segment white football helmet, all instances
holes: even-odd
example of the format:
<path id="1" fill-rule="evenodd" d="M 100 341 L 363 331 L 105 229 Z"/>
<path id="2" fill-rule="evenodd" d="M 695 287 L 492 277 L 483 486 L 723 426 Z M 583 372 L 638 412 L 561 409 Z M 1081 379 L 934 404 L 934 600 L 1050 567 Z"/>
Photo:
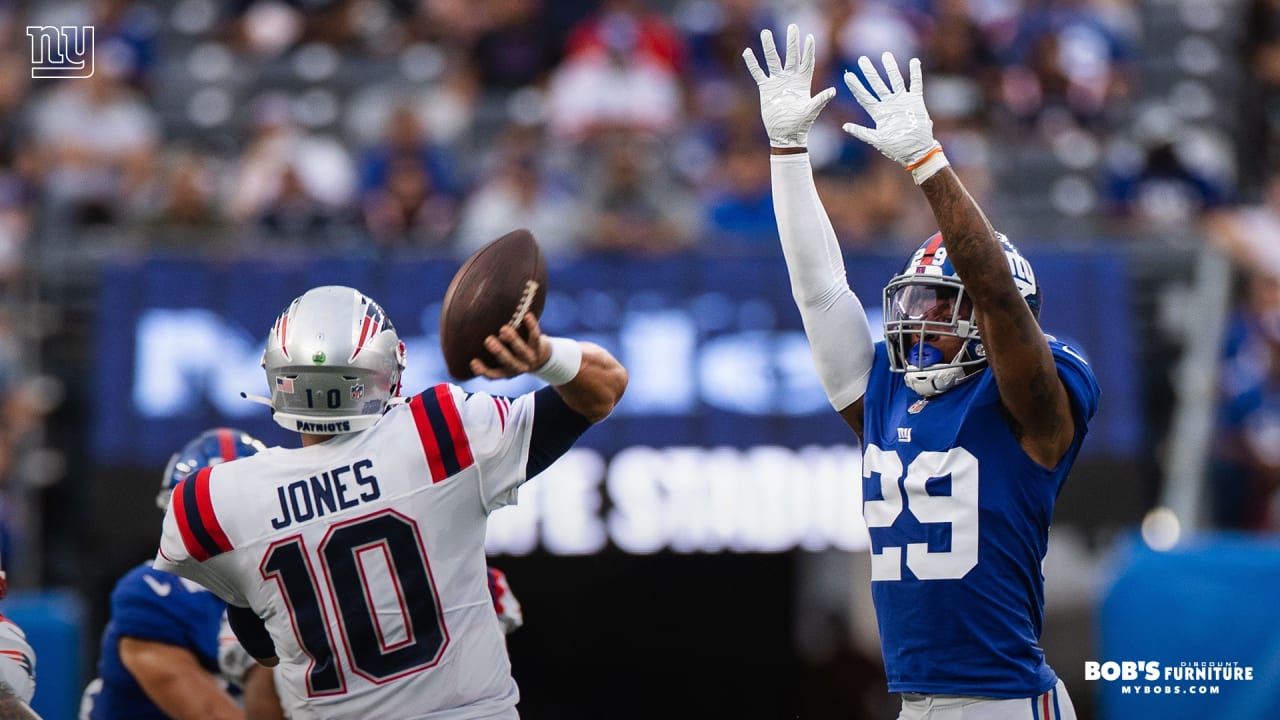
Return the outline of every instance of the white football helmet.
<path id="1" fill-rule="evenodd" d="M 987 364 L 986 355 L 974 317 L 973 303 L 948 257 L 941 233 L 936 233 L 916 250 L 902 271 L 887 284 L 883 296 L 883 314 L 886 345 L 891 372 L 903 373 L 905 383 L 918 394 L 928 397 L 944 392 L 972 375 Z M 1017 288 L 1038 319 L 1041 296 L 1031 265 L 1002 233 L 996 233 Z M 941 351 L 928 341 L 930 336 L 950 336 L 962 339 L 959 351 L 952 358 L 944 358 Z"/>
<path id="2" fill-rule="evenodd" d="M 393 399 L 399 396 L 401 375 L 405 365 L 405 347 L 380 305 L 357 290 L 342 286 L 325 286 L 311 289 L 293 301 L 277 319 L 268 338 L 262 361 L 271 392 L 270 401 L 275 421 L 288 430 L 312 434 L 340 434 L 360 431 L 374 425 Z"/>

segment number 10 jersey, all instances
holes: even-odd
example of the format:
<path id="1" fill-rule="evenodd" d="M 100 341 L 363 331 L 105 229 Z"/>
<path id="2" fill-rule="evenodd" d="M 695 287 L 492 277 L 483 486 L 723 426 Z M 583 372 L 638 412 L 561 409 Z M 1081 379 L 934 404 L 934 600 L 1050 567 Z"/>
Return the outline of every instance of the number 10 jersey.
<path id="1" fill-rule="evenodd" d="M 518 693 L 488 587 L 484 545 L 487 516 L 494 509 L 515 502 L 517 487 L 566 451 L 589 424 L 549 388 L 511 400 L 442 384 L 389 409 L 374 427 L 299 449 L 275 448 L 198 472 L 174 489 L 156 564 L 208 587 L 232 605 L 251 608 L 264 621 L 281 662 L 276 684 L 292 720 L 351 718 L 411 719 L 514 718 Z"/>
<path id="2" fill-rule="evenodd" d="M 1074 350 L 1051 338 L 1051 350 L 1075 417 L 1075 438 L 1056 468 L 1043 468 L 1026 455 L 1005 418 L 993 373 L 988 369 L 942 394 L 924 399 L 906 386 L 900 375 L 890 372 L 884 344 L 878 344 L 864 404 L 863 510 L 871 538 L 873 592 L 889 691 L 1009 698 L 1032 697 L 1054 688 L 1057 679 L 1038 644 L 1042 627 L 1044 598 L 1042 567 L 1055 500 L 1078 453 L 1100 394 L 1091 368 Z"/>

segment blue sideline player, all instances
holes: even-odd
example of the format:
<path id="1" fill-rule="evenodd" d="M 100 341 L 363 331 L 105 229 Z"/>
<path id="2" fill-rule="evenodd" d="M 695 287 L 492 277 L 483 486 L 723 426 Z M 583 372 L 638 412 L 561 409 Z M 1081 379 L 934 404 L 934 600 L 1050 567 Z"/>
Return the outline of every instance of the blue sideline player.
<path id="1" fill-rule="evenodd" d="M 81 720 L 140 720 L 177 718 L 242 719 L 244 714 L 219 674 L 219 635 L 226 603 L 198 584 L 156 568 L 148 560 L 119 579 L 111 595 L 111 616 L 103 635 L 97 678 L 86 689 L 81 710 Z M 168 507 L 173 490 L 183 478 L 205 467 L 248 456 L 266 448 L 260 441 L 241 431 L 229 428 L 215 428 L 200 434 L 170 458 L 156 502 L 162 510 Z"/>
<path id="2" fill-rule="evenodd" d="M 1038 642 L 1043 622 L 1044 586 L 1041 572 L 1055 500 L 1078 453 L 1100 395 L 1092 370 L 1077 352 L 1043 333 L 1038 323 L 1041 294 L 1030 263 L 990 223 L 949 165 L 925 108 L 920 60 L 911 59 L 909 87 L 890 53 L 882 58 L 887 85 L 868 57 L 858 61 L 867 85 L 851 72 L 844 80 L 876 126 L 844 125 L 844 130 L 906 168 L 928 199 L 940 231 L 921 245 L 883 291 L 884 342 L 874 342 L 862 304 L 848 287 L 837 238 L 817 194 L 807 151 L 807 131 L 835 91 L 832 87 L 810 96 L 815 53 L 812 35 L 801 52 L 797 27 L 788 27 L 785 65 L 781 62 L 770 32 L 761 32 L 767 73 L 749 48 L 743 56 L 760 89 L 762 117 L 771 143 L 772 184 L 779 232 L 792 287 L 819 374 L 830 402 L 863 443 L 864 514 L 871 538 L 872 587 L 889 690 L 902 695 L 901 719 L 1052 720 L 1076 717 L 1065 688 L 1047 662 Z"/>

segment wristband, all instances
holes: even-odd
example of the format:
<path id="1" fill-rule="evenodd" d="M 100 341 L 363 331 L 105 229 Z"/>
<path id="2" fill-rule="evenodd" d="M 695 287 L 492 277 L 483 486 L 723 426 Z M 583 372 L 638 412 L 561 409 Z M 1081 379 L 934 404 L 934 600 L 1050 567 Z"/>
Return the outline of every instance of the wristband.
<path id="1" fill-rule="evenodd" d="M 918 160 L 905 166 L 912 175 L 916 184 L 919 185 L 945 167 L 949 166 L 949 162 L 940 144 L 936 144 L 927 153 Z"/>
<path id="2" fill-rule="evenodd" d="M 581 367 L 582 351 L 580 344 L 573 339 L 552 337 L 547 339 L 551 346 L 550 356 L 545 364 L 529 373 L 552 386 L 568 383 L 576 377 Z"/>

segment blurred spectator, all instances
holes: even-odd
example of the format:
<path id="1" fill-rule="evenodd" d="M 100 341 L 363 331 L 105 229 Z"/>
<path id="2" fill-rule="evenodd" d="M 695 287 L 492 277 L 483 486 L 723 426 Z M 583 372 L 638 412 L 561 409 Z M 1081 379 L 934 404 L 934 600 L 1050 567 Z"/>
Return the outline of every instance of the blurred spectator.
<path id="1" fill-rule="evenodd" d="M 215 160 L 190 150 L 176 148 L 165 154 L 148 194 L 145 232 L 146 240 L 154 246 L 165 246 L 173 248 L 197 248 L 210 244 L 228 229 L 220 204 L 219 187 L 221 180 L 220 167 Z"/>
<path id="2" fill-rule="evenodd" d="M 298 245 L 313 246 L 337 245 L 345 237 L 344 231 L 351 229 L 346 207 L 327 203 L 315 194 L 308 186 L 301 167 L 295 163 L 288 163 L 281 168 L 272 192 L 252 218 L 252 226 L 262 237 L 281 240 Z"/>
<path id="3" fill-rule="evenodd" d="M 259 101 L 256 127 L 235 176 L 229 211 L 231 219 L 255 228 L 268 237 L 297 240 L 310 245 L 332 244 L 342 239 L 352 227 L 351 206 L 355 189 L 355 173 L 353 164 L 344 147 L 332 138 L 305 134 L 291 119 L 286 99 L 268 96 Z"/>
<path id="4" fill-rule="evenodd" d="M 1002 88 L 1004 103 L 1014 117 L 1053 133 L 1065 122 L 1093 128 L 1102 123 L 1106 113 L 1115 111 L 1130 95 L 1132 67 L 1135 53 L 1135 39 L 1127 34 L 1128 25 L 1117 23 L 1114 17 L 1100 13 L 1092 6 L 1091 0 L 1038 0 L 1023 10 L 1017 34 L 1008 50 Z"/>
<path id="5" fill-rule="evenodd" d="M 1220 208 L 1205 218 L 1205 229 L 1209 240 L 1217 247 L 1227 253 L 1238 267 L 1280 277 L 1280 255 L 1276 251 L 1276 239 L 1280 237 L 1280 172 L 1276 172 L 1269 177 L 1260 202 L 1253 205 Z"/>
<path id="6" fill-rule="evenodd" d="M 905 251 L 936 231 L 927 204 L 918 192 L 912 193 L 912 179 L 891 163 L 872 163 L 866 170 L 856 175 L 833 172 L 822 173 L 816 178 L 819 195 L 829 215 L 841 246 L 849 249 L 862 250 L 888 249 Z"/>
<path id="7" fill-rule="evenodd" d="M 829 20 L 834 47 L 845 66 L 857 73 L 857 58 L 866 55 L 878 61 L 881 54 L 886 51 L 893 52 L 898 59 L 918 56 L 920 39 L 917 24 L 920 18 L 911 11 L 909 3 L 893 2 L 886 0 L 824 0 L 823 4 Z"/>
<path id="8" fill-rule="evenodd" d="M 1180 123 L 1169 108 L 1158 105 L 1141 114 L 1129 137 L 1117 137 L 1109 148 L 1105 170 L 1105 195 L 1110 215 L 1124 220 L 1134 230 L 1161 232 L 1185 229 L 1229 200 L 1232 193 L 1231 168 L 1222 166 L 1229 158 L 1212 135 L 1205 130 Z"/>
<path id="9" fill-rule="evenodd" d="M 861 79 L 862 74 L 857 62 L 860 56 L 866 55 L 878 63 L 883 52 L 890 51 L 903 63 L 905 59 L 920 56 L 920 24 L 922 17 L 911 9 L 911 4 L 892 0 L 818 0 L 810 6 L 799 9 L 797 22 L 801 27 L 814 28 L 816 56 L 815 84 L 819 87 L 834 85 L 842 89 L 836 99 L 845 115 L 852 113 L 863 118 L 860 107 L 843 88 L 843 74 L 848 69 Z M 781 28 L 773 28 L 776 36 Z"/>
<path id="10" fill-rule="evenodd" d="M 352 17 L 359 4 L 353 0 L 234 0 L 226 5 L 231 18 L 232 39 L 240 47 L 261 55 L 276 56 L 301 43 L 314 42 L 337 45 L 348 44 L 358 39 L 358 29 Z"/>
<path id="11" fill-rule="evenodd" d="M 582 212 L 576 196 L 570 189 L 548 177 L 539 158 L 536 134 L 524 141 L 508 139 L 507 143 L 498 153 L 497 166 L 468 199 L 464 207 L 456 239 L 459 254 L 468 255 L 486 243 L 516 228 L 528 228 L 537 238 L 544 252 L 550 256 L 570 254 L 580 246 L 582 231 Z"/>
<path id="12" fill-rule="evenodd" d="M 120 66 L 123 79 L 128 83 L 143 91 L 147 91 L 150 75 L 158 63 L 157 36 L 161 20 L 154 8 L 129 0 L 92 0 L 95 53 L 102 57 L 107 57 Z"/>
<path id="13" fill-rule="evenodd" d="M 922 58 L 931 79 L 926 86 L 927 102 L 935 122 L 944 118 L 969 119 L 986 124 L 989 109 L 998 97 L 999 71 L 994 51 L 978 23 L 970 14 L 965 0 L 938 0 L 934 5 L 934 14 L 923 39 Z"/>
<path id="14" fill-rule="evenodd" d="M 719 172 L 714 176 L 706 203 L 705 242 L 708 249 L 723 251 L 776 251 L 778 247 L 776 223 L 771 190 L 771 169 L 769 156 L 761 151 L 758 143 L 733 145 L 717 163 Z"/>
<path id="15" fill-rule="evenodd" d="M 1280 488 L 1280 256 L 1276 252 L 1276 238 L 1280 236 L 1280 173 L 1269 178 L 1260 204 L 1216 211 L 1206 218 L 1205 228 L 1208 239 L 1230 257 L 1243 280 L 1243 295 L 1229 323 L 1220 381 L 1219 432 L 1211 467 L 1214 518 L 1219 527 L 1280 530 L 1280 507 L 1274 507 L 1273 493 Z"/>
<path id="16" fill-rule="evenodd" d="M 697 235 L 696 208 L 685 193 L 666 177 L 658 157 L 642 142 L 635 138 L 624 138 L 604 147 L 596 177 L 591 178 L 586 205 L 586 246 L 597 250 L 634 252 L 648 255 L 669 253 L 691 247 Z"/>
<path id="17" fill-rule="evenodd" d="M 126 217 L 148 181 L 156 148 L 161 139 L 154 111 L 123 82 L 120 66 L 98 59 L 92 77 L 56 85 L 34 108 L 33 131 L 39 152 L 45 191 L 52 215 L 76 223 L 108 222 Z"/>
<path id="18" fill-rule="evenodd" d="M 1260 188 L 1268 172 L 1280 162 L 1280 85 L 1280 0 L 1248 0 L 1242 20 L 1241 62 L 1245 71 L 1244 86 L 1241 96 L 1252 98 L 1251 102 L 1241 103 L 1239 108 L 1241 132 L 1237 144 L 1241 167 L 1242 187 L 1251 192 Z"/>
<path id="19" fill-rule="evenodd" d="M 1245 269 L 1246 294 L 1229 329 L 1227 351 L 1222 371 L 1219 434 L 1211 464 L 1211 480 L 1214 520 L 1219 527 L 1273 531 L 1280 530 L 1280 512 L 1276 492 L 1280 487 L 1280 277 L 1255 267 Z"/>
<path id="20" fill-rule="evenodd" d="M 448 147 L 433 141 L 415 108 L 407 104 L 394 106 L 388 116 L 382 140 L 360 152 L 359 162 L 360 191 L 362 195 L 387 190 L 393 174 L 393 166 L 403 161 L 412 162 L 418 166 L 435 193 L 452 197 L 458 193 L 455 161 Z"/>
<path id="21" fill-rule="evenodd" d="M 453 199 L 437 191 L 431 178 L 417 159 L 411 156 L 401 155 L 393 158 L 387 171 L 387 178 L 380 187 L 366 194 L 363 201 L 363 210 L 365 226 L 376 245 L 385 248 L 397 247 L 438 248 L 443 246 L 454 225 L 457 206 Z"/>
<path id="22" fill-rule="evenodd" d="M 570 57 L 615 52 L 621 47 L 630 60 L 659 65 L 674 73 L 683 71 L 686 52 L 678 32 L 671 21 L 664 15 L 647 9 L 644 0 L 603 0 L 597 12 L 588 17 L 572 28 L 566 46 L 566 52 Z"/>
<path id="23" fill-rule="evenodd" d="M 32 210 L 34 193 L 27 179 L 12 167 L 12 157 L 9 161 L 0 166 L 0 294 L 16 290 L 16 282 L 21 278 L 24 270 L 24 260 L 33 224 Z M 0 155 L 8 154 L 0 149 Z"/>
<path id="24" fill-rule="evenodd" d="M 682 91 L 678 70 L 684 53 L 674 29 L 660 17 L 637 10 L 638 3 L 627 0 L 611 0 L 603 5 L 601 13 L 586 20 L 570 36 L 568 58 L 552 73 L 548 91 L 548 120 L 550 129 L 555 136 L 576 139 L 617 130 L 627 132 L 639 130 L 663 134 L 675 131 L 682 116 Z"/>
<path id="25" fill-rule="evenodd" d="M 486 88 L 511 90 L 530 85 L 541 84 L 560 60 L 561 38 L 557 37 L 544 11 L 544 0 L 501 0 L 490 4 L 487 27 L 480 33 L 471 49 L 470 59 L 475 68 L 480 81 Z"/>

